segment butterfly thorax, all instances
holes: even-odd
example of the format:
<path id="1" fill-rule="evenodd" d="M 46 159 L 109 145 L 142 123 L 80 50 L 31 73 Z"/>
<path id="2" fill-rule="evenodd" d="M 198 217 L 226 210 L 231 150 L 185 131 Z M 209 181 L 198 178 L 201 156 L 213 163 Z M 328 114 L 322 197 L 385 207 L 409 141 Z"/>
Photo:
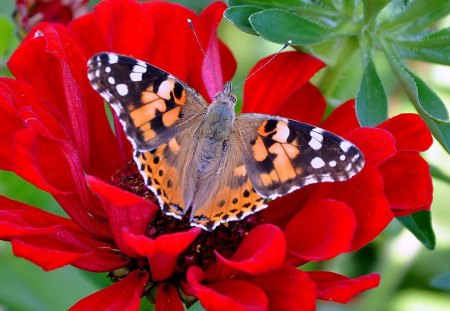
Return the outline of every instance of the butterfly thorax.
<path id="1" fill-rule="evenodd" d="M 208 108 L 204 121 L 204 137 L 220 141 L 226 140 L 230 137 L 236 117 L 234 110 L 234 107 L 236 103 L 236 99 L 235 95 L 231 93 L 231 83 L 226 83 L 223 90 L 216 95 L 213 102 Z"/>
<path id="2" fill-rule="evenodd" d="M 198 141 L 199 161 L 199 165 L 198 170 L 200 173 L 213 174 L 219 173 L 220 167 L 220 160 L 227 147 L 227 144 L 232 134 L 234 124 L 236 117 L 234 109 L 236 98 L 231 92 L 231 86 L 228 82 L 224 87 L 222 91 L 217 94 L 212 104 L 209 106 L 204 118 L 203 130 L 202 138 Z"/>

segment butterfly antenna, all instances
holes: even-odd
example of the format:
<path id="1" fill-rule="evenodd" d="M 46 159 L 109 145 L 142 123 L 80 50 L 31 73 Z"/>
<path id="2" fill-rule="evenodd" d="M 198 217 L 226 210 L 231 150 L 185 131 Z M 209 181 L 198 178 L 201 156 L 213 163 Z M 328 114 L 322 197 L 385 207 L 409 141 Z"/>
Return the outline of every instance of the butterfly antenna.
<path id="1" fill-rule="evenodd" d="M 253 72 L 248 76 L 239 84 L 238 83 L 237 87 L 233 88 L 233 91 L 241 87 L 244 83 L 261 70 L 274 60 L 282 51 L 292 44 L 292 40 L 288 40 L 281 49 L 268 60 L 262 65 Z"/>
<path id="2" fill-rule="evenodd" d="M 193 33 L 197 43 L 202 53 L 207 61 L 210 68 L 213 74 L 216 81 L 217 82 L 219 83 L 219 81 L 218 77 L 211 60 L 207 55 L 201 44 L 197 34 L 194 26 L 191 19 L 187 19 L 187 21 Z"/>

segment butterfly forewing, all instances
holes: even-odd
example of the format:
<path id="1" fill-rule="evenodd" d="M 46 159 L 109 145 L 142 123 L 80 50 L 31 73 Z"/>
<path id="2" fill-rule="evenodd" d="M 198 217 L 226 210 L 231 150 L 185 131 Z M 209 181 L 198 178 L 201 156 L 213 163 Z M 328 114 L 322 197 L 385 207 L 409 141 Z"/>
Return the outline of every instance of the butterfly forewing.
<path id="1" fill-rule="evenodd" d="M 350 142 L 332 133 L 311 125 L 284 118 L 258 114 L 243 114 L 237 117 L 236 123 L 241 133 L 241 139 L 245 141 L 246 151 L 246 165 L 256 189 L 263 195 L 272 199 L 307 185 L 322 182 L 343 181 L 349 179 L 361 170 L 364 164 L 363 154 Z"/>
<path id="2" fill-rule="evenodd" d="M 118 116 L 124 127 L 126 134 L 136 149 L 141 150 L 150 150 L 167 141 L 176 134 L 190 125 L 189 121 L 197 116 L 206 112 L 207 103 L 193 90 L 185 84 L 164 71 L 156 67 L 139 60 L 113 53 L 100 53 L 90 59 L 88 65 L 88 76 L 92 85 L 112 107 Z"/>

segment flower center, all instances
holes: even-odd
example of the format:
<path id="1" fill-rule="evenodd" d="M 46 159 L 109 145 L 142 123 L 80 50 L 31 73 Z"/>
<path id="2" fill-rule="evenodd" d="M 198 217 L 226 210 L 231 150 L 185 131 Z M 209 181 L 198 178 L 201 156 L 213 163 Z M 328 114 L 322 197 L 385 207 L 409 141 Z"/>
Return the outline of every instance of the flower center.
<path id="1" fill-rule="evenodd" d="M 259 215 L 252 215 L 243 220 L 224 224 L 220 226 L 211 232 L 202 231 L 198 236 L 184 252 L 179 255 L 175 272 L 171 280 L 177 283 L 184 279 L 186 271 L 190 266 L 195 265 L 200 267 L 204 270 L 216 262 L 214 251 L 216 251 L 226 258 L 230 258 L 238 248 L 243 239 L 248 233 L 252 229 L 260 222 Z M 112 178 L 112 184 L 120 188 L 138 195 L 152 202 L 157 205 L 159 205 L 157 198 L 146 185 L 134 162 L 132 160 L 121 170 L 116 173 Z M 164 234 L 187 231 L 191 228 L 188 213 L 182 220 L 163 214 L 160 209 L 156 215 L 148 225 L 146 235 L 153 239 Z M 142 270 L 142 264 L 135 264 L 138 262 L 142 262 L 142 258 L 136 258 L 128 267 L 131 272 L 138 267 Z"/>

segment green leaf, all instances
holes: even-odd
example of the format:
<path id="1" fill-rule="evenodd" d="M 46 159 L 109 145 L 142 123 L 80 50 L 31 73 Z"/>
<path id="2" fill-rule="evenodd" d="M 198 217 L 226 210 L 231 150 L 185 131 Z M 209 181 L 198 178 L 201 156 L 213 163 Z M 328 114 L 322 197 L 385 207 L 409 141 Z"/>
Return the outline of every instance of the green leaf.
<path id="1" fill-rule="evenodd" d="M 427 116 L 435 121 L 444 123 L 449 122 L 449 116 L 445 105 L 442 101 L 426 84 L 426 83 L 409 70 L 400 57 L 395 47 L 385 42 L 382 43 L 384 53 L 397 77 L 400 81 L 408 96 L 413 103 L 418 112 L 422 117 Z"/>
<path id="2" fill-rule="evenodd" d="M 413 1 L 401 11 L 380 24 L 380 30 L 384 32 L 398 28 L 420 29 L 444 17 L 450 13 L 450 1 L 446 0 L 436 0 L 430 1 L 416 0 Z"/>
<path id="3" fill-rule="evenodd" d="M 438 63 L 446 65 L 450 65 L 450 28 L 446 28 L 432 33 L 427 32 L 423 34 L 415 35 L 410 38 L 404 38 L 394 39 L 397 49 L 400 55 L 407 58 L 412 58 L 429 62 Z"/>
<path id="4" fill-rule="evenodd" d="M 3 16 L 0 16 L 0 39 L 1 37 L 0 44 L 0 56 L 5 56 L 7 53 L 12 47 L 14 43 L 15 38 L 14 33 L 14 27 L 9 19 Z"/>
<path id="5" fill-rule="evenodd" d="M 435 288 L 447 291 L 450 291 L 450 273 L 446 273 L 448 274 L 445 274 L 433 279 L 431 283 L 431 285 Z"/>
<path id="6" fill-rule="evenodd" d="M 13 256 L 8 243 L 0 241 L 0 274 L 2 277 L 2 282 L 0 288 L 0 299 L 1 305 L 5 306 L 8 310 L 22 311 L 31 310 L 35 311 L 66 310 L 72 305 L 80 299 L 102 288 L 94 284 L 81 273 L 81 271 L 73 267 L 68 266 L 54 271 L 46 272 L 31 263 Z M 102 276 L 106 279 L 106 273 Z"/>
<path id="7" fill-rule="evenodd" d="M 299 15 L 280 9 L 269 9 L 254 14 L 250 16 L 250 23 L 255 31 L 264 38 L 270 41 L 278 43 L 284 43 L 291 39 L 294 45 L 308 45 L 321 42 L 331 34 L 332 30 L 309 20 Z"/>
<path id="8" fill-rule="evenodd" d="M 243 5 L 239 6 L 229 7 L 224 13 L 224 17 L 237 27 L 239 29 L 243 31 L 248 33 L 258 35 L 253 29 L 250 23 L 249 19 L 250 15 L 251 15 L 262 10 L 262 8 L 258 6 L 252 5 Z"/>
<path id="9" fill-rule="evenodd" d="M 445 47 L 439 48 L 415 48 L 405 47 L 398 44 L 397 49 L 398 53 L 403 57 L 413 59 L 415 59 L 432 63 L 436 63 L 446 65 L 450 65 L 450 45 Z"/>
<path id="10" fill-rule="evenodd" d="M 363 0 L 364 8 L 364 16 L 366 23 L 374 27 L 375 26 L 377 17 L 380 12 L 391 0 L 380 0 L 376 1 L 372 0 Z"/>
<path id="11" fill-rule="evenodd" d="M 421 211 L 407 216 L 397 217 L 400 222 L 404 226 L 429 250 L 434 250 L 435 246 L 435 235 L 432 227 L 431 220 L 431 213 L 428 211 Z"/>
<path id="12" fill-rule="evenodd" d="M 297 0 L 229 0 L 228 2 L 228 6 L 230 7 L 234 6 L 247 5 L 254 5 L 267 8 L 273 8 L 277 7 L 292 8 L 302 4 Z"/>
<path id="13" fill-rule="evenodd" d="M 360 86 L 356 98 L 356 111 L 359 122 L 363 126 L 367 126 L 374 127 L 386 120 L 388 116 L 388 102 L 384 87 L 371 57 L 367 56 L 365 60 L 364 70 Z"/>
<path id="14" fill-rule="evenodd" d="M 427 124 L 434 137 L 435 137 L 447 152 L 450 153 L 450 123 L 444 123 L 438 122 L 431 118 L 427 115 L 422 115 L 421 113 L 421 116 Z"/>
<path id="15" fill-rule="evenodd" d="M 406 38 L 399 37 L 401 38 L 395 40 L 396 43 L 405 46 L 413 48 L 435 48 L 442 47 L 440 48 L 446 47 L 450 45 L 450 28 L 446 28 L 435 32 L 430 33 L 429 31 L 419 35 L 415 34 L 410 38 L 406 37 Z"/>

